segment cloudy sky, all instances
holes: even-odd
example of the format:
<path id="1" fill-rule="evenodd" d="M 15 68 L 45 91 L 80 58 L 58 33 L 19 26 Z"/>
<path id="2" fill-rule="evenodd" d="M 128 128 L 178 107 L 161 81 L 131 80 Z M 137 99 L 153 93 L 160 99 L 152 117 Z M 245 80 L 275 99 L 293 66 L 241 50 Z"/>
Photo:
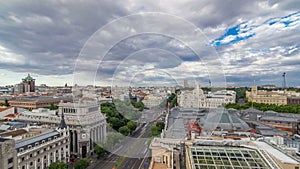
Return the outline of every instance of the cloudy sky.
<path id="1" fill-rule="evenodd" d="M 300 86 L 300 0 L 228 0 L 224 1 L 214 0 L 156 1 L 151 0 L 143 1 L 130 0 L 114 1 L 95 0 L 79 1 L 56 0 L 38 1 L 9 0 L 11 1 L 0 1 L 0 86 L 19 83 L 20 79 L 29 73 L 35 78 L 37 84 L 60 85 L 68 84 L 125 85 L 157 85 L 182 84 L 184 79 L 195 80 L 201 80 L 203 85 L 208 85 L 209 81 L 218 86 L 222 81 L 228 85 L 252 85 L 255 79 L 257 85 L 270 84 L 282 85 L 282 73 L 287 72 L 287 86 Z"/>

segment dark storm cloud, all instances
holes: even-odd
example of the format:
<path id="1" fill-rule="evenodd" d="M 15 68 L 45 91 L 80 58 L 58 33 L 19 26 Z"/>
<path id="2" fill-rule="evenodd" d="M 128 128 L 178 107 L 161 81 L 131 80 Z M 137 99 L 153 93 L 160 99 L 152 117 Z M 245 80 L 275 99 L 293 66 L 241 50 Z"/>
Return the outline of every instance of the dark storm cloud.
<path id="1" fill-rule="evenodd" d="M 270 77 L 263 73 L 280 73 L 283 68 L 291 71 L 291 76 L 297 76 L 298 68 L 300 39 L 298 15 L 283 18 L 300 10 L 300 1 L 296 0 L 255 0 L 251 1 L 243 0 L 239 1 L 233 0 L 224 1 L 214 0 L 206 1 L 202 0 L 174 1 L 164 1 L 156 2 L 148 0 L 142 1 L 91 1 L 65 1 L 61 0 L 43 1 L 12 1 L 0 1 L 0 68 L 17 72 L 30 72 L 47 75 L 55 74 L 59 75 L 72 73 L 78 55 L 87 40 L 101 27 L 117 18 L 139 12 L 165 12 L 185 19 L 203 30 L 208 42 L 212 41 L 225 34 L 229 28 L 245 23 L 256 28 L 252 30 L 255 36 L 237 43 L 216 48 L 224 65 L 224 69 L 230 75 L 232 81 L 245 81 L 249 75 L 262 78 L 263 76 Z M 152 34 L 130 37 L 121 41 L 112 48 L 103 61 L 102 67 L 98 67 L 100 60 L 97 54 L 104 51 L 97 51 L 100 45 L 106 45 L 101 39 L 93 44 L 89 53 L 82 53 L 86 58 L 79 69 L 83 71 L 84 76 L 90 72 L 101 72 L 100 80 L 111 77 L 121 60 L 138 51 L 149 48 L 156 48 L 171 52 L 183 61 L 189 61 L 191 65 L 176 71 L 188 76 L 187 69 L 191 68 L 199 59 L 187 45 L 169 37 Z M 181 66 L 181 62 L 156 61 L 153 55 L 158 54 L 162 56 L 167 54 L 163 52 L 149 53 L 147 57 L 141 57 L 137 60 L 129 59 L 128 63 L 140 65 L 148 63 L 153 64 L 154 68 L 170 69 Z M 194 40 L 192 32 L 188 32 L 184 29 L 176 30 L 183 27 L 164 27 L 164 23 L 169 21 L 161 19 L 161 25 L 151 25 L 154 32 L 160 29 L 170 32 L 178 32 L 186 36 L 185 40 L 190 40 L 190 44 L 202 43 L 204 39 Z M 281 27 L 279 22 L 271 26 L 266 21 L 280 19 L 287 23 L 296 18 L 295 22 L 287 27 Z M 105 36 L 112 36 L 124 32 L 127 28 L 120 24 Z M 137 25 L 137 29 L 143 30 L 144 25 L 142 17 L 128 24 Z M 214 50 L 209 50 L 201 52 L 200 60 L 215 55 Z M 274 71 L 274 66 L 281 69 Z M 148 54 L 141 51 L 141 55 Z"/>

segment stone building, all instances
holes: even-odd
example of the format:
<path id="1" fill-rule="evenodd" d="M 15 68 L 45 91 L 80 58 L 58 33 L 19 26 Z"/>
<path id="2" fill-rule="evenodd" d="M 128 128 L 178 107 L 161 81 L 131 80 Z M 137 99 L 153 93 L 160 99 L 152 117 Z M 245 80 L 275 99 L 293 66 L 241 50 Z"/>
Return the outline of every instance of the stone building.
<path id="1" fill-rule="evenodd" d="M 235 103 L 236 95 L 235 91 L 223 90 L 214 92 L 206 93 L 200 88 L 200 82 L 197 82 L 196 87 L 194 90 L 186 90 L 181 92 L 178 96 L 177 102 L 180 107 L 189 108 L 216 108 L 223 105 L 230 103 Z"/>
<path id="2" fill-rule="evenodd" d="M 17 169 L 17 153 L 15 149 L 15 141 L 11 139 L 1 138 L 0 136 L 0 169 Z"/>
<path id="3" fill-rule="evenodd" d="M 65 125 L 60 125 L 62 126 L 54 130 L 49 130 L 37 136 L 26 139 L 21 140 L 16 143 L 15 148 L 17 151 L 17 155 L 18 165 L 20 169 L 46 169 L 51 163 L 56 162 L 63 162 L 65 163 L 69 162 L 70 151 L 69 128 Z"/>
<path id="4" fill-rule="evenodd" d="M 60 124 L 60 116 L 64 114 L 66 122 L 70 130 L 70 151 L 72 155 L 79 157 L 86 157 L 92 154 L 93 150 L 93 143 L 103 141 L 106 139 L 106 120 L 105 116 L 101 114 L 100 109 L 100 104 L 97 102 L 93 102 L 89 101 L 87 102 L 79 101 L 81 102 L 69 103 L 65 103 L 61 102 L 58 106 L 59 106 L 58 113 L 44 112 L 42 113 L 24 112 L 14 120 L 32 122 L 50 125 L 50 126 L 55 127 Z"/>
<path id="5" fill-rule="evenodd" d="M 253 86 L 250 92 L 248 91 L 246 91 L 246 96 L 249 102 L 261 103 L 268 104 L 285 105 L 287 104 L 287 96 L 283 93 L 281 94 L 276 92 L 262 91 L 258 91 L 257 86 Z"/>

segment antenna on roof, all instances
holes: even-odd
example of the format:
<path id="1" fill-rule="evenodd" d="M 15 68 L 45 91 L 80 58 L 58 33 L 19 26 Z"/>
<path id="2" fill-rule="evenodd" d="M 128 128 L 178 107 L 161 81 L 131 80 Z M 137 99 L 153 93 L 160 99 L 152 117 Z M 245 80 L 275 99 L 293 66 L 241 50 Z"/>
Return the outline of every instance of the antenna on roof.
<path id="1" fill-rule="evenodd" d="M 282 85 L 284 91 L 286 88 L 286 73 L 284 72 L 282 76 L 283 78 L 283 80 Z"/>

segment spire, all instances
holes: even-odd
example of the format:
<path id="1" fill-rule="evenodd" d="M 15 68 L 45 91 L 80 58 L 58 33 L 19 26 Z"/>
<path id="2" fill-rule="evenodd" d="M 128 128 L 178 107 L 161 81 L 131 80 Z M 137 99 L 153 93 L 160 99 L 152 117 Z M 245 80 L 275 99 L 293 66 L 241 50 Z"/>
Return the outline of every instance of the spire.
<path id="1" fill-rule="evenodd" d="M 67 128 L 67 125 L 64 118 L 64 114 L 62 110 L 61 122 L 60 123 L 60 127 L 58 127 L 62 129 Z"/>

